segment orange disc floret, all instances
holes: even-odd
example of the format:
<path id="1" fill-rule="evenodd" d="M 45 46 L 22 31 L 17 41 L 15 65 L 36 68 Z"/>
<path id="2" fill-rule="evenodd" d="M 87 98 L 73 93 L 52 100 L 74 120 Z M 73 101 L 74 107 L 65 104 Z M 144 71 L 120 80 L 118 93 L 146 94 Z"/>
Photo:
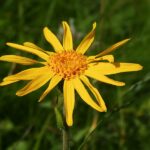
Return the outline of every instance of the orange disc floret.
<path id="1" fill-rule="evenodd" d="M 77 76 L 79 76 L 84 73 L 84 72 L 87 68 L 87 60 L 86 56 L 83 55 L 74 51 L 65 51 L 60 53 L 56 53 L 52 55 L 51 55 L 48 63 L 51 70 L 52 71 L 57 74 L 58 74 L 64 78 L 64 79 L 68 79 L 75 78 Z"/>

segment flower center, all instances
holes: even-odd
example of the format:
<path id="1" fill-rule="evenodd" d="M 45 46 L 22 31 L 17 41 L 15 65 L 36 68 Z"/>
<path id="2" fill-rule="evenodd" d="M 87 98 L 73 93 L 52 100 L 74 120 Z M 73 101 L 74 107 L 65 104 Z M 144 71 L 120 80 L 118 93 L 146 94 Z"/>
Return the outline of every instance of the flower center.
<path id="1" fill-rule="evenodd" d="M 64 79 L 68 79 L 75 78 L 77 76 L 79 76 L 84 73 L 84 72 L 87 68 L 87 60 L 86 56 L 85 56 L 74 51 L 65 51 L 61 53 L 56 53 L 50 56 L 50 61 L 48 63 L 50 67 L 51 70 L 57 74 L 58 74 L 64 78 Z"/>

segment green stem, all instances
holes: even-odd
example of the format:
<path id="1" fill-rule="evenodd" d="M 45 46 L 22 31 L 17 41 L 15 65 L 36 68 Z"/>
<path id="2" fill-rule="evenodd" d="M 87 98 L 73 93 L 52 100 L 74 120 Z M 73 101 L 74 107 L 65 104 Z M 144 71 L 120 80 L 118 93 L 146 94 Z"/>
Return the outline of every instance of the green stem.
<path id="1" fill-rule="evenodd" d="M 63 107 L 63 113 L 62 113 L 63 115 L 60 114 L 58 109 L 57 107 L 59 106 L 55 107 L 55 111 L 56 117 L 58 128 L 62 129 L 62 150 L 70 150 L 69 139 L 70 141 L 69 136 L 69 127 L 66 122 L 65 110 Z M 60 88 L 59 86 L 58 90 L 60 94 L 61 96 L 63 92 L 63 89 L 60 83 Z M 59 105 L 63 104 L 61 103 L 61 99 L 58 98 L 58 105 Z"/>
<path id="2" fill-rule="evenodd" d="M 119 125 L 119 129 L 120 127 L 119 133 L 120 131 L 120 136 L 119 145 L 120 149 L 124 150 L 125 148 L 126 150 L 125 144 L 124 146 L 125 140 L 125 127 L 124 112 L 123 111 L 119 111 L 119 123 L 118 121 Z M 123 94 L 120 88 L 117 89 L 118 104 L 121 105 L 122 105 L 123 99 Z"/>
<path id="3" fill-rule="evenodd" d="M 70 149 L 69 146 L 70 148 L 69 143 L 69 128 L 66 124 L 65 127 L 62 131 L 63 137 L 63 150 L 69 150 Z"/>

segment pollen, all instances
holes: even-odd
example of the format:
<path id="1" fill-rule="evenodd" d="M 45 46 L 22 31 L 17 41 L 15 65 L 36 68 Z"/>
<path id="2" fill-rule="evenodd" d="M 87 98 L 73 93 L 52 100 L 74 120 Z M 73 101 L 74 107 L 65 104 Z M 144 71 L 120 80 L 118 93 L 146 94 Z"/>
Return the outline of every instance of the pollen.
<path id="1" fill-rule="evenodd" d="M 50 60 L 49 60 L 48 64 L 51 70 L 52 71 L 57 74 L 58 74 L 64 78 L 65 79 L 71 79 L 77 77 L 75 76 L 79 76 L 82 75 L 87 68 L 87 60 L 86 56 L 83 55 L 74 51 L 63 51 L 65 52 L 57 53 L 56 53 L 50 56 Z"/>

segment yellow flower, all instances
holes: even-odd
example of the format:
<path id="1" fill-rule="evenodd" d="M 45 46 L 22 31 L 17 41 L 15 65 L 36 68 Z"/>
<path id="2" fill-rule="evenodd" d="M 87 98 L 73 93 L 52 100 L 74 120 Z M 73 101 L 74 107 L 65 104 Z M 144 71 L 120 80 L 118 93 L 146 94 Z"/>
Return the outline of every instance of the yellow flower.
<path id="1" fill-rule="evenodd" d="M 66 119 L 68 126 L 72 126 L 73 122 L 73 113 L 75 102 L 75 89 L 79 95 L 82 99 L 84 101 L 93 108 L 100 112 L 104 112 L 107 110 L 104 102 L 99 92 L 89 81 L 88 77 L 110 84 L 118 86 L 122 86 L 126 84 L 123 82 L 113 80 L 106 76 L 107 75 L 115 74 L 123 72 L 137 71 L 142 69 L 142 65 L 132 63 L 128 63 L 114 62 L 114 58 L 113 55 L 106 55 L 111 52 L 120 46 L 126 43 L 130 39 L 126 39 L 117 43 L 98 54 L 94 56 L 85 56 L 84 54 L 93 42 L 96 26 L 95 22 L 92 29 L 85 37 L 76 49 L 73 48 L 73 44 L 72 35 L 69 25 L 65 22 L 62 22 L 64 31 L 63 39 L 63 43 L 62 45 L 55 35 L 46 27 L 44 29 L 44 35 L 47 41 L 51 44 L 55 51 L 55 53 L 53 52 L 46 51 L 34 44 L 29 42 L 26 42 L 21 45 L 13 43 L 7 43 L 7 45 L 13 48 L 23 51 L 31 53 L 40 57 L 43 61 L 39 61 L 32 59 L 24 57 L 13 55 L 5 55 L 0 57 L 0 61 L 6 61 L 26 65 L 41 64 L 42 66 L 29 69 L 20 72 L 16 74 L 5 77 L 0 84 L 2 86 L 23 80 L 31 80 L 27 85 L 18 91 L 17 91 L 16 95 L 23 96 L 36 90 L 48 82 L 50 83 L 47 88 L 41 96 L 39 100 L 40 101 L 62 80 L 64 81 L 63 88 L 64 100 L 64 104 Z M 92 92 L 94 96 L 96 101 L 93 100 L 87 91 L 86 86 Z"/>

